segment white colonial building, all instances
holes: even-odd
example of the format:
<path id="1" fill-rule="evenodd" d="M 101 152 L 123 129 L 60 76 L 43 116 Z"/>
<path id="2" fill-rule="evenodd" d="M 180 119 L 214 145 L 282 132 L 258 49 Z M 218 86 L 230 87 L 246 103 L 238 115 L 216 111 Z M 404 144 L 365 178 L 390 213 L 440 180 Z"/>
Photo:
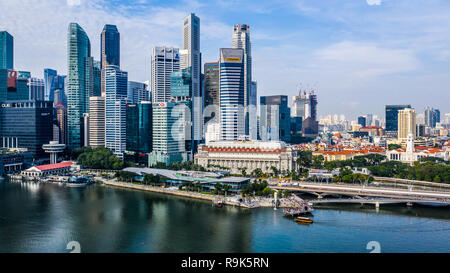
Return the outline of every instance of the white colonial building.
<path id="1" fill-rule="evenodd" d="M 241 173 L 242 167 L 249 174 L 254 170 L 259 168 L 264 172 L 272 172 L 272 166 L 276 168 L 280 171 L 290 171 L 294 169 L 296 152 L 292 148 L 287 146 L 284 142 L 278 141 L 212 141 L 207 144 L 199 145 L 198 152 L 195 156 L 195 163 L 207 168 L 211 169 L 220 167 L 225 168 L 232 173 Z"/>
<path id="2" fill-rule="evenodd" d="M 412 164 L 417 161 L 421 158 L 430 157 L 436 157 L 441 158 L 445 160 L 449 160 L 449 156 L 450 150 L 447 146 L 442 149 L 440 148 L 435 148 L 419 146 L 417 147 L 414 146 L 414 135 L 410 132 L 407 137 L 406 145 L 406 149 L 402 149 L 388 150 L 386 153 L 387 159 L 391 161 L 400 161 L 400 162 Z"/>

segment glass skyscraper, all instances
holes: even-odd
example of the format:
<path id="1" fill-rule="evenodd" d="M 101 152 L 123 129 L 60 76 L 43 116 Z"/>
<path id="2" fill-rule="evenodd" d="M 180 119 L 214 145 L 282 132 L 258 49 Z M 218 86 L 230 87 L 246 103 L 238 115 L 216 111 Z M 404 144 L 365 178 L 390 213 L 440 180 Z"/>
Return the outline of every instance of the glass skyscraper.
<path id="1" fill-rule="evenodd" d="M 139 82 L 132 81 L 128 81 L 128 101 L 133 104 L 141 103 L 143 101 L 149 101 L 150 97 L 148 89 L 147 84 Z"/>
<path id="2" fill-rule="evenodd" d="M 124 71 L 121 71 L 119 67 L 114 65 L 108 65 L 103 68 L 105 73 L 105 98 L 106 96 L 105 105 L 105 147 L 110 149 L 115 154 L 120 157 L 123 157 L 123 153 L 126 149 L 126 109 L 127 101 L 128 73 Z"/>
<path id="3" fill-rule="evenodd" d="M 252 57 L 251 53 L 250 30 L 250 26 L 246 24 L 238 24 L 233 27 L 232 48 L 236 48 L 243 49 L 244 53 L 243 65 L 244 67 L 244 104 L 245 126 L 245 134 L 250 136 L 252 139 L 256 139 L 255 130 L 250 130 L 250 127 L 254 128 L 257 124 L 250 124 L 256 122 L 256 118 L 254 115 L 250 120 L 250 115 L 251 111 L 256 112 L 256 109 L 253 109 L 250 105 L 252 86 Z"/>
<path id="4" fill-rule="evenodd" d="M 275 141 L 281 141 L 290 142 L 290 126 L 291 128 L 290 119 L 290 109 L 288 106 L 288 97 L 283 95 L 278 95 L 274 96 L 260 96 L 260 131 L 261 140 L 268 141 L 272 140 Z"/>
<path id="5" fill-rule="evenodd" d="M 101 65 L 100 69 L 102 69 L 108 65 L 115 65 L 120 67 L 120 34 L 116 26 L 107 24 L 104 27 L 101 34 Z M 101 93 L 103 96 L 105 91 L 104 82 L 104 76 L 102 76 L 101 85 Z"/>
<path id="6" fill-rule="evenodd" d="M 11 35 L 6 31 L 0 31 L 0 69 L 7 69 L 11 70 L 14 69 L 14 40 L 12 35 Z"/>
<path id="7" fill-rule="evenodd" d="M 137 153 L 146 154 L 152 152 L 152 103 L 147 101 L 137 104 L 131 104 L 127 105 L 126 110 L 126 150 Z"/>
<path id="8" fill-rule="evenodd" d="M 47 68 L 45 69 L 44 70 L 44 86 L 45 90 L 44 95 L 44 99 L 47 101 L 52 101 L 56 104 L 57 102 L 61 100 L 65 106 L 67 102 L 64 87 L 64 81 L 66 77 L 67 76 L 62 76 L 57 74 L 57 71 L 52 69 Z M 55 90 L 59 97 L 55 97 Z"/>
<path id="9" fill-rule="evenodd" d="M 84 142 L 82 138 L 84 134 L 83 114 L 88 112 L 89 98 L 89 90 L 86 89 L 86 66 L 87 60 L 91 55 L 90 41 L 84 30 L 76 23 L 70 23 L 68 29 L 68 42 L 67 46 L 68 54 L 68 66 L 67 99 L 68 109 L 67 113 L 68 119 L 68 147 L 73 149 L 81 146 Z"/>
<path id="10" fill-rule="evenodd" d="M 244 101 L 244 60 L 243 62 L 244 53 L 242 49 L 221 48 L 220 51 L 220 111 L 221 139 L 226 140 L 239 140 L 237 139 L 245 134 Z"/>
<path id="11" fill-rule="evenodd" d="M 181 52 L 180 50 L 180 55 L 182 55 L 183 60 L 180 65 L 180 69 L 191 68 L 192 84 L 192 93 L 193 111 L 192 115 L 193 131 L 193 139 L 199 142 L 203 137 L 203 118 L 202 120 L 203 112 L 203 106 L 201 88 L 201 63 L 200 40 L 200 19 L 194 14 L 192 13 L 183 19 L 183 47 Z"/>
<path id="12" fill-rule="evenodd" d="M 385 127 L 386 133 L 389 136 L 393 137 L 397 137 L 398 127 L 398 111 L 401 110 L 408 108 L 411 108 L 411 105 L 386 105 L 385 110 L 385 117 L 386 123 Z"/>
<path id="13" fill-rule="evenodd" d="M 153 122 L 153 150 L 149 157 L 149 166 L 153 166 L 158 163 L 162 163 L 169 165 L 174 162 L 182 162 L 187 160 L 187 154 L 185 150 L 185 135 L 184 124 L 186 107 L 183 103 L 165 102 L 154 103 L 152 109 L 153 114 L 152 118 Z"/>
<path id="14" fill-rule="evenodd" d="M 216 122 L 218 122 L 219 112 L 219 91 L 220 87 L 219 82 L 219 62 L 214 62 L 210 63 L 205 63 L 204 66 L 204 120 L 205 124 L 212 119 L 215 119 Z"/>

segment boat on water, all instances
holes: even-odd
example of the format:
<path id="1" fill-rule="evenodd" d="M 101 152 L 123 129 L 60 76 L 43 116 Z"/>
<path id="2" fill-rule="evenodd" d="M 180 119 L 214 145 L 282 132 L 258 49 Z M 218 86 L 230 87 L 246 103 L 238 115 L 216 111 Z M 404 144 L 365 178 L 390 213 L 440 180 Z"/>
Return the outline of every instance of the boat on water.
<path id="1" fill-rule="evenodd" d="M 305 217 L 298 217 L 294 220 L 298 223 L 309 224 L 313 223 L 313 220 L 309 218 Z"/>
<path id="2" fill-rule="evenodd" d="M 65 182 L 66 186 L 71 187 L 84 187 L 92 183 L 89 177 L 85 176 L 81 177 L 70 177 L 66 183 Z"/>

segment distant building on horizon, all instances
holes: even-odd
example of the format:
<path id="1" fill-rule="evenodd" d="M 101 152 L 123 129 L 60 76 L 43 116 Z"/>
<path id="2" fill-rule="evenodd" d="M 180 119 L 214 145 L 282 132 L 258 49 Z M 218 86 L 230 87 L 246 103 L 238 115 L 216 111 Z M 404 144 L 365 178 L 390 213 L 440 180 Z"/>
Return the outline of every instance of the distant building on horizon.
<path id="1" fill-rule="evenodd" d="M 366 127 L 367 123 L 367 121 L 366 117 L 362 116 L 359 116 L 357 120 L 358 124 L 359 124 L 363 127 Z"/>
<path id="2" fill-rule="evenodd" d="M 405 142 L 407 140 L 409 132 L 410 133 L 412 133 L 415 139 L 417 137 L 416 124 L 416 113 L 414 109 L 410 108 L 404 108 L 406 109 L 399 110 L 398 113 L 398 140 L 401 141 Z"/>
<path id="3" fill-rule="evenodd" d="M 399 111 L 406 108 L 411 108 L 411 105 L 386 105 L 385 108 L 385 122 L 386 122 L 385 126 L 385 130 L 388 137 L 397 137 L 398 129 L 398 111 Z"/>

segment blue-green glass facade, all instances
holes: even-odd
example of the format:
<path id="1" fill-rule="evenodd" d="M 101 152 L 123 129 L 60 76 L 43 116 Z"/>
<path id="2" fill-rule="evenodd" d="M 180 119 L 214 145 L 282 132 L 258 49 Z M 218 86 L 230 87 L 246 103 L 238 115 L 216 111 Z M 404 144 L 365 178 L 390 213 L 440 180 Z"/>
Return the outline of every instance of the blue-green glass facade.
<path id="1" fill-rule="evenodd" d="M 79 147 L 84 143 L 83 138 L 84 125 L 83 120 L 83 113 L 88 113 L 89 91 L 86 87 L 86 60 L 91 56 L 90 43 L 88 36 L 82 28 L 77 23 L 70 23 L 68 30 L 68 42 L 67 46 L 68 54 L 68 66 L 67 99 L 68 109 L 67 107 L 68 130 L 68 147 L 73 149 Z"/>
<path id="2" fill-rule="evenodd" d="M 192 96 L 192 82 L 191 69 L 187 68 L 180 71 L 176 71 L 171 73 L 171 83 L 170 87 L 171 95 L 172 97 L 185 98 L 191 98 Z"/>
<path id="3" fill-rule="evenodd" d="M 0 31 L 0 69 L 10 69 L 10 70 L 14 69 L 14 59 L 13 61 L 14 53 L 14 45 L 13 36 L 11 35 L 6 31 Z"/>
<path id="4" fill-rule="evenodd" d="M 137 153 L 146 154 L 152 152 L 152 106 L 151 102 L 144 102 L 137 104 L 131 104 L 127 105 L 126 114 L 126 150 Z"/>

